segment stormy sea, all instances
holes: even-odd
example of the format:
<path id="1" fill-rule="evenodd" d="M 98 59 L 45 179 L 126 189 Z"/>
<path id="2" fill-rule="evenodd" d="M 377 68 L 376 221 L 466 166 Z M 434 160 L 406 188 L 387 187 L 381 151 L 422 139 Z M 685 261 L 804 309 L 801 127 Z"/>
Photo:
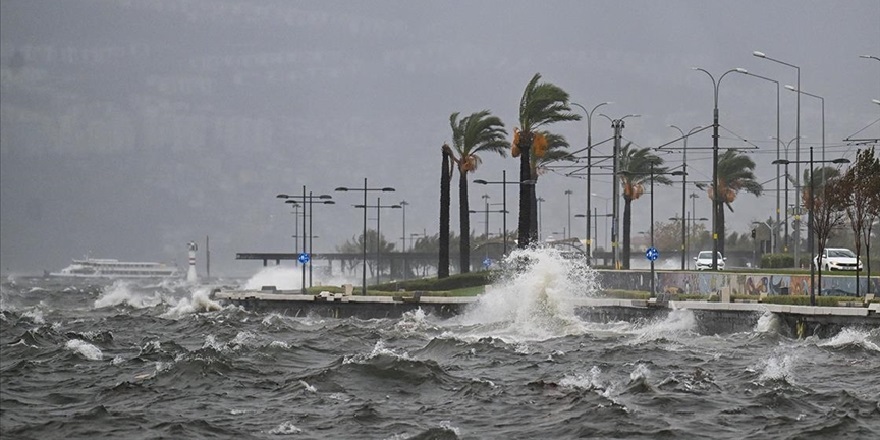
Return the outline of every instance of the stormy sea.
<path id="1" fill-rule="evenodd" d="M 211 300 L 211 286 L 172 281 L 83 281 L 7 277 L 0 292 L 0 439 L 108 438 L 359 439 L 547 439 L 593 438 L 782 439 L 880 438 L 880 330 L 846 329 L 830 339 L 782 337 L 772 314 L 765 315 L 751 331 L 729 334 L 698 334 L 692 313 L 678 310 L 660 321 L 597 323 L 581 321 L 565 299 L 596 294 L 594 272 L 548 252 L 533 252 L 528 263 L 501 275 L 466 313 L 446 320 L 416 311 L 395 319 L 338 319 L 253 312 Z"/>

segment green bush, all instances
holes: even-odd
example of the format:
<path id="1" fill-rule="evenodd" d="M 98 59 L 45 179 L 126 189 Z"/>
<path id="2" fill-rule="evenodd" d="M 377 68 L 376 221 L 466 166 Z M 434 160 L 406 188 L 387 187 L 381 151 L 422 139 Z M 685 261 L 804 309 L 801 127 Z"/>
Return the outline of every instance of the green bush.
<path id="1" fill-rule="evenodd" d="M 404 290 L 408 292 L 421 291 L 447 291 L 490 284 L 496 275 L 496 271 L 480 271 L 463 274 L 452 275 L 449 277 L 441 279 L 435 278 L 427 278 L 386 283 L 369 287 L 371 290 L 394 291 Z"/>
<path id="2" fill-rule="evenodd" d="M 792 268 L 794 261 L 794 256 L 790 253 L 775 253 L 773 254 L 765 254 L 761 255 L 760 268 Z M 809 255 L 799 255 L 800 264 L 799 267 L 810 269 L 810 260 Z"/>

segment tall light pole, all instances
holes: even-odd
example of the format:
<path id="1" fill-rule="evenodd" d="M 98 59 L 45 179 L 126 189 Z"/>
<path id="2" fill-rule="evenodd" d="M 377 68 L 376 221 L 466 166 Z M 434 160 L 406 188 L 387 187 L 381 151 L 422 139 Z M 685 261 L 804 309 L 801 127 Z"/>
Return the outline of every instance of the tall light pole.
<path id="1" fill-rule="evenodd" d="M 399 204 L 393 205 L 381 205 L 381 198 L 377 198 L 377 205 L 354 205 L 355 208 L 365 208 L 365 212 L 367 208 L 376 208 L 377 214 L 376 263 L 376 283 L 381 284 L 381 237 L 380 233 L 381 221 L 381 209 L 389 208 L 390 209 L 400 209 L 403 207 Z M 366 234 L 365 236 L 365 243 L 366 241 Z"/>
<path id="2" fill-rule="evenodd" d="M 782 159 L 781 158 L 780 124 L 780 94 L 779 81 L 763 76 L 752 73 L 742 69 L 743 70 L 738 70 L 738 72 L 761 79 L 774 83 L 776 86 L 776 135 L 775 139 L 777 140 L 776 151 L 776 160 Z M 779 175 L 780 168 L 777 164 L 776 171 L 776 222 L 779 223 L 781 214 L 780 203 L 780 188 Z M 776 240 L 772 240 L 774 244 L 771 252 L 778 252 L 778 236 Z"/>
<path id="3" fill-rule="evenodd" d="M 533 180 L 529 180 L 521 182 L 508 182 L 506 179 L 506 170 L 502 170 L 502 181 L 487 181 L 483 179 L 475 179 L 473 183 L 485 185 L 492 184 L 498 184 L 502 185 L 502 211 L 504 212 L 503 217 L 503 254 L 507 256 L 507 233 L 506 220 L 507 216 L 506 201 L 506 188 L 508 184 L 519 185 L 532 185 L 536 182 Z M 543 202 L 543 199 L 538 200 Z"/>
<path id="4" fill-rule="evenodd" d="M 825 159 L 825 119 L 824 102 L 824 98 L 820 96 L 806 92 L 789 85 L 785 85 L 786 89 L 802 94 L 815 98 L 819 99 L 821 102 L 821 113 L 822 135 L 822 150 L 821 159 L 824 163 Z M 821 177 L 824 182 L 824 166 L 821 171 L 822 175 Z M 823 196 L 824 194 L 824 184 L 823 186 Z"/>
<path id="5" fill-rule="evenodd" d="M 539 243 L 542 235 L 541 231 L 542 227 L 542 205 L 546 200 L 541 197 L 539 197 L 536 199 L 538 211 L 538 237 Z"/>
<path id="6" fill-rule="evenodd" d="M 399 203 L 402 209 L 402 246 L 401 251 L 403 255 L 404 263 L 403 272 L 404 270 L 404 280 L 407 280 L 408 276 L 408 261 L 406 251 L 406 217 L 405 215 L 406 207 L 410 204 L 404 200 Z"/>
<path id="7" fill-rule="evenodd" d="M 586 202 L 586 229 L 587 232 L 586 243 L 588 251 L 587 254 L 587 264 L 591 264 L 591 252 L 589 252 L 592 242 L 590 232 L 591 216 L 589 215 L 591 211 L 591 172 L 593 164 L 592 161 L 592 149 L 593 149 L 591 133 L 591 121 L 593 113 L 600 107 L 604 105 L 612 104 L 613 102 L 608 101 L 597 104 L 589 112 L 582 105 L 575 103 L 571 103 L 571 104 L 580 108 L 586 113 L 588 123 L 587 154 L 587 163 Z"/>
<path id="8" fill-rule="evenodd" d="M 566 236 L 564 236 L 564 239 L 568 239 L 571 235 L 571 206 L 570 202 L 573 191 L 569 189 L 565 189 L 564 193 L 567 197 L 567 223 Z"/>
<path id="9" fill-rule="evenodd" d="M 619 185 L 618 178 L 619 156 L 620 145 L 622 137 L 622 131 L 624 127 L 624 120 L 629 117 L 640 117 L 640 114 L 628 114 L 618 119 L 614 119 L 602 113 L 598 114 L 604 117 L 610 121 L 614 133 L 612 180 L 612 207 L 613 221 L 611 234 L 612 258 L 612 262 L 614 269 L 620 269 L 618 238 L 619 234 Z"/>
<path id="10" fill-rule="evenodd" d="M 676 125 L 668 125 L 680 132 L 683 140 L 682 157 L 682 195 L 681 210 L 682 214 L 681 235 L 681 270 L 685 270 L 685 259 L 686 261 L 685 249 L 686 229 L 684 219 L 686 207 L 686 185 L 687 167 L 686 156 L 688 137 L 696 131 L 702 129 L 703 127 L 699 125 L 693 128 L 686 133 Z"/>
<path id="11" fill-rule="evenodd" d="M 796 144 L 795 159 L 796 163 L 795 184 L 795 200 L 796 208 L 795 215 L 799 217 L 801 213 L 800 204 L 801 197 L 800 194 L 800 150 L 800 141 L 801 137 L 800 128 L 801 122 L 800 99 L 800 93 L 797 94 L 796 125 L 796 131 L 795 136 Z M 753 55 L 757 57 L 765 59 L 796 69 L 797 73 L 797 89 L 801 90 L 801 76 L 800 67 L 768 56 L 764 53 L 759 51 L 754 51 Z M 794 259 L 795 267 L 799 266 L 800 238 L 800 228 L 794 229 Z"/>
<path id="12" fill-rule="evenodd" d="M 364 195 L 364 201 L 363 206 L 365 206 L 364 210 L 363 221 L 363 275 L 362 295 L 366 296 L 367 291 L 366 274 L 366 264 L 367 260 L 366 253 L 367 227 L 367 194 L 371 191 L 380 191 L 384 192 L 395 191 L 395 188 L 391 187 L 385 187 L 369 188 L 366 176 L 364 179 L 364 188 L 348 187 L 338 187 L 334 190 L 343 192 L 352 191 L 363 191 Z"/>
<path id="13" fill-rule="evenodd" d="M 713 191 L 712 209 L 713 237 L 712 269 L 717 271 L 718 265 L 719 241 L 718 233 L 719 231 L 720 209 L 723 209 L 723 205 L 720 200 L 719 191 L 718 167 L 719 143 L 719 116 L 718 101 L 719 89 L 721 82 L 726 75 L 733 72 L 745 69 L 731 69 L 723 73 L 716 81 L 713 75 L 703 68 L 693 67 L 692 69 L 704 72 L 709 76 L 713 83 L 714 93 L 713 126 L 713 175 L 712 179 Z"/>
<path id="14" fill-rule="evenodd" d="M 334 204 L 330 195 L 324 195 L 316 196 L 309 192 L 306 195 L 306 186 L 303 184 L 303 192 L 302 196 L 283 194 L 278 194 L 275 198 L 285 199 L 285 203 L 292 204 L 299 203 L 303 204 L 303 254 L 309 255 L 312 251 L 313 242 L 311 238 L 314 235 L 311 228 L 311 220 L 307 226 L 306 221 L 313 216 L 313 203 L 330 204 Z M 306 266 L 309 266 L 309 274 L 312 275 L 312 265 L 309 263 L 302 263 L 302 293 L 306 294 Z M 309 242 L 305 239 L 309 236 Z M 311 275 L 310 278 L 310 287 L 311 285 Z"/>
<path id="15" fill-rule="evenodd" d="M 811 200 L 808 206 L 810 220 L 808 224 L 808 248 L 810 255 L 810 275 L 811 279 L 810 288 L 810 299 L 812 307 L 816 305 L 815 294 L 815 274 L 816 264 L 813 263 L 815 257 L 814 252 L 814 243 L 813 232 L 816 221 L 813 213 L 816 198 L 815 187 L 815 180 L 813 174 L 815 162 L 824 163 L 844 164 L 851 162 L 845 158 L 839 158 L 831 160 L 825 160 L 815 161 L 813 155 L 813 147 L 810 147 L 810 160 L 804 162 L 809 164 L 810 196 Z M 786 164 L 791 163 L 794 161 L 782 160 L 778 160 L 771 162 L 774 164 Z M 820 273 L 820 281 L 821 279 L 821 271 Z"/>

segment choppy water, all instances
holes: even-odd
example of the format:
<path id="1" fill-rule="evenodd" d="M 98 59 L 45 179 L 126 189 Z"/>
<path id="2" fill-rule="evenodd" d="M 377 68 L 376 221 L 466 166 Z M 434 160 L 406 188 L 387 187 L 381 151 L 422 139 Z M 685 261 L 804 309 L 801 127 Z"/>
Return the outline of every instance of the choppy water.
<path id="1" fill-rule="evenodd" d="M 751 332 L 723 335 L 697 335 L 693 315 L 684 310 L 658 322 L 597 324 L 578 320 L 564 298 L 592 293 L 591 271 L 573 267 L 551 254 L 537 253 L 527 271 L 504 277 L 486 293 L 482 302 L 467 314 L 445 321 L 419 313 L 388 320 L 297 318 L 224 307 L 208 299 L 209 288 L 179 284 L 117 283 L 98 285 L 42 280 L 5 280 L 0 294 L 0 432 L 2 438 L 243 438 L 362 439 L 703 438 L 880 438 L 880 333 L 850 328 L 831 339 L 794 340 L 778 335 L 774 318 L 766 315 Z"/>

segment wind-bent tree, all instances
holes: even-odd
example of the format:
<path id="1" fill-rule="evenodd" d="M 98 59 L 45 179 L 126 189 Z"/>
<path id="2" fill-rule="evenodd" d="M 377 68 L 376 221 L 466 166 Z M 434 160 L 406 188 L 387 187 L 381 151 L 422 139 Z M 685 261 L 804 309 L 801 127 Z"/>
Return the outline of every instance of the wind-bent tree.
<path id="1" fill-rule="evenodd" d="M 813 231 L 817 246 L 816 255 L 822 255 L 826 245 L 828 237 L 833 229 L 843 224 L 845 217 L 845 209 L 849 198 L 843 191 L 845 186 L 838 175 L 824 177 L 823 186 L 824 191 L 820 191 L 819 187 L 813 186 L 814 192 L 810 192 L 811 197 L 806 204 L 810 213 L 809 226 Z M 822 266 L 818 264 L 818 279 L 817 283 L 821 296 L 822 278 Z M 814 178 L 818 176 L 814 170 Z"/>
<path id="2" fill-rule="evenodd" d="M 744 190 L 757 196 L 761 195 L 763 188 L 761 184 L 756 181 L 753 171 L 755 167 L 754 161 L 746 155 L 735 150 L 728 150 L 719 156 L 718 167 L 718 191 L 722 204 L 727 206 L 730 212 L 734 212 L 732 205 L 740 191 Z M 719 243 L 718 249 L 723 255 L 725 246 L 725 216 L 723 206 L 717 211 L 716 222 L 716 231 L 718 231 Z M 710 199 L 714 200 L 714 185 L 710 184 L 707 191 Z"/>
<path id="3" fill-rule="evenodd" d="M 854 234 L 855 255 L 861 256 L 862 240 L 864 240 L 868 279 L 870 280 L 870 236 L 873 222 L 880 214 L 880 175 L 880 159 L 874 157 L 874 147 L 859 152 L 855 162 L 842 177 L 840 190 L 847 198 L 845 205 L 845 210 Z M 857 268 L 856 277 L 856 294 L 860 295 L 859 273 Z M 869 280 L 868 286 L 870 294 L 871 284 Z"/>
<path id="4" fill-rule="evenodd" d="M 449 146 L 445 144 L 442 147 L 442 165 L 440 183 L 440 216 L 439 249 L 438 278 L 445 278 L 449 276 L 450 218 L 450 200 L 451 194 L 450 183 L 452 172 L 452 152 Z"/>
<path id="5" fill-rule="evenodd" d="M 650 152 L 650 148 L 631 148 L 632 143 L 628 143 L 620 150 L 618 166 L 619 178 L 624 200 L 622 263 L 624 269 L 630 269 L 631 239 L 631 203 L 644 195 L 645 187 L 651 185 L 652 172 L 653 168 L 653 182 L 656 188 L 657 184 L 669 185 L 673 182 L 663 174 L 668 172 L 667 167 L 662 167 L 663 159 Z"/>
<path id="6" fill-rule="evenodd" d="M 500 118 L 492 115 L 489 110 L 484 110 L 459 119 L 459 112 L 450 114 L 450 124 L 452 131 L 453 148 L 458 157 L 452 156 L 459 170 L 460 261 L 460 273 L 470 273 L 470 216 L 467 175 L 470 172 L 475 172 L 482 160 L 478 153 L 489 152 L 496 153 L 503 157 L 507 156 L 507 149 L 509 145 L 506 140 L 507 133 Z"/>
<path id="7" fill-rule="evenodd" d="M 542 131 L 540 133 L 546 141 L 546 148 L 542 155 L 532 154 L 530 161 L 530 181 L 534 184 L 524 185 L 529 189 L 530 205 L 530 225 L 533 229 L 529 233 L 534 237 L 538 237 L 538 214 L 536 184 L 540 175 L 544 174 L 550 164 L 562 161 L 572 161 L 576 159 L 569 152 L 563 150 L 570 147 L 563 135 Z"/>
<path id="8" fill-rule="evenodd" d="M 515 129 L 511 152 L 513 156 L 520 158 L 519 183 L 531 180 L 531 155 L 543 156 L 548 143 L 546 137 L 538 132 L 539 128 L 555 122 L 581 120 L 581 115 L 571 112 L 568 93 L 552 83 L 538 83 L 541 77 L 540 73 L 536 73 L 526 86 L 519 105 L 519 127 Z M 531 202 L 535 190 L 534 185 L 519 184 L 518 248 L 525 248 L 537 238 L 537 224 L 533 220 Z"/>

